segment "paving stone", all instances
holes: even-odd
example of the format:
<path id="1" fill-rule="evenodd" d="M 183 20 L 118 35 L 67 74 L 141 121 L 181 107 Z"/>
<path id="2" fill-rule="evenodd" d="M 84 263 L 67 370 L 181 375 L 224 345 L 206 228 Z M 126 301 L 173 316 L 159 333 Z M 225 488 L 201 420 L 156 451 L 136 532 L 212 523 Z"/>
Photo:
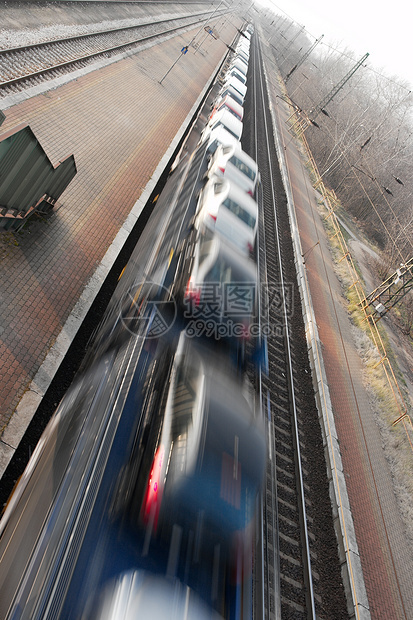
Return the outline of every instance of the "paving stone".
<path id="1" fill-rule="evenodd" d="M 2 372 L 0 398 L 0 430 L 7 424 L 25 389 L 38 370 L 50 347 L 50 343 L 55 340 L 103 258 L 113 260 L 120 244 L 104 257 L 119 232 L 125 239 L 134 222 L 127 219 L 146 187 L 153 186 L 160 172 L 158 166 L 205 86 L 214 74 L 228 49 L 221 39 L 208 46 L 208 53 L 188 53 L 174 68 L 161 85 L 158 81 L 165 73 L 187 39 L 191 39 L 197 31 L 191 31 L 184 36 L 180 35 L 83 76 L 78 74 L 76 79 L 59 87 L 25 100 L 4 110 L 6 117 L 0 131 L 4 132 L 23 122 L 30 125 L 52 162 L 56 163 L 72 152 L 75 157 L 78 173 L 62 196 L 53 216 L 48 220 L 33 218 L 22 232 L 13 235 L 16 244 L 5 245 L 0 276 L 0 314 L 1 318 L 0 353 Z M 237 34 L 234 25 L 226 23 L 221 38 L 229 41 Z M 82 308 L 76 307 L 77 316 L 82 316 Z M 96 286 L 104 277 L 97 275 Z"/>

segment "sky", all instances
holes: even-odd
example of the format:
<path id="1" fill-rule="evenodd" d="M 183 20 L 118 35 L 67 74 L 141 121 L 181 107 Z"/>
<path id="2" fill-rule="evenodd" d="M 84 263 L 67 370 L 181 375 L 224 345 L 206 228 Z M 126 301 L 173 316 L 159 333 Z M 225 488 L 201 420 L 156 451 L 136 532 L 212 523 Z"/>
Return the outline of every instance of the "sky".
<path id="1" fill-rule="evenodd" d="M 305 26 L 306 32 L 313 36 L 312 41 L 324 34 L 323 42 L 343 51 L 346 47 L 354 51 L 358 61 L 366 52 L 370 54 L 367 63 L 375 70 L 390 76 L 396 75 L 409 82 L 413 91 L 413 34 L 409 0 L 394 0 L 389 3 L 381 3 L 370 0 L 348 0 L 337 2 L 329 0 L 291 0 L 254 0 L 258 9 L 260 5 L 268 6 L 274 13 L 288 16 L 301 26 Z"/>

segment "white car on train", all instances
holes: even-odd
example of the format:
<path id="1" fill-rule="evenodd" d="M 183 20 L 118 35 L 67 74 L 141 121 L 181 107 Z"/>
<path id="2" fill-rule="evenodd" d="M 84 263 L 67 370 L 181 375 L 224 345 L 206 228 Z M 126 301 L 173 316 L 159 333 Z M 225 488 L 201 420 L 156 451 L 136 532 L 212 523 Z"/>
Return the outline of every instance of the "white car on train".
<path id="1" fill-rule="evenodd" d="M 241 105 L 234 99 L 230 95 L 226 95 L 225 97 L 216 104 L 211 114 L 211 119 L 221 110 L 227 110 L 236 118 L 242 121 L 243 117 L 244 110 L 242 105 Z"/>
<path id="2" fill-rule="evenodd" d="M 222 128 L 233 137 L 238 142 L 241 138 L 243 127 L 243 123 L 227 110 L 225 109 L 219 111 L 211 118 L 201 134 L 201 142 L 208 140 L 209 145 L 211 142 L 211 134 L 217 129 Z"/>
<path id="3" fill-rule="evenodd" d="M 242 150 L 240 143 L 233 144 L 222 144 L 218 146 L 209 163 L 208 172 L 208 176 L 216 175 L 222 176 L 238 186 L 253 197 L 259 177 L 258 167 L 254 159 Z"/>
<path id="4" fill-rule="evenodd" d="M 222 177 L 213 174 L 208 180 L 199 197 L 195 219 L 195 227 L 199 229 L 206 228 L 213 231 L 231 242 L 245 256 L 249 257 L 253 255 L 258 225 L 258 206 L 254 199 L 234 183 Z"/>

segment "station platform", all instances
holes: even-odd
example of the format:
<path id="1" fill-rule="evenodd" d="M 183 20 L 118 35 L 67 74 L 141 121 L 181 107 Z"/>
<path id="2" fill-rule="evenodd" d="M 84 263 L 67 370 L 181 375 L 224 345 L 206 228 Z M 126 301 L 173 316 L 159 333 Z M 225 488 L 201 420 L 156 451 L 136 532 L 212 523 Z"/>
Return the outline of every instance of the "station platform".
<path id="1" fill-rule="evenodd" d="M 0 102 L 6 117 L 0 132 L 4 133 L 22 123 L 29 124 L 51 161 L 55 163 L 72 153 L 75 157 L 78 173 L 61 197 L 51 218 L 33 217 L 21 232 L 0 234 L 0 254 L 2 266 L 0 277 L 0 474 L 1 477 L 89 308 L 170 158 L 173 154 L 228 52 L 227 45 L 234 41 L 243 20 L 220 20 L 220 39 L 200 37 L 202 44 L 180 57 L 181 49 L 199 33 L 199 28 L 166 40 L 93 71 L 88 70 L 52 90 L 40 86 L 36 94 L 16 103 L 9 97 Z M 167 71 L 179 59 L 165 78 Z"/>

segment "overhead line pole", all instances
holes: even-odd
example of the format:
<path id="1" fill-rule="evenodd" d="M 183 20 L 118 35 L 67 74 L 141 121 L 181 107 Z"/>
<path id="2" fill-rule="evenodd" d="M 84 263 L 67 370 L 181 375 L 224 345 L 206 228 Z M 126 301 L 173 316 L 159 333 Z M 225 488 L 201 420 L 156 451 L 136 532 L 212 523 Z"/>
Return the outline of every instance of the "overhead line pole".
<path id="1" fill-rule="evenodd" d="M 344 86 L 348 80 L 349 80 L 368 57 L 370 53 L 366 53 L 342 79 L 319 103 L 319 104 L 308 113 L 314 119 L 320 114 L 327 105 L 336 95 Z"/>
<path id="2" fill-rule="evenodd" d="M 321 37 L 315 41 L 311 47 L 309 49 L 297 63 L 289 72 L 284 79 L 285 84 L 291 76 L 293 72 L 303 64 L 310 54 L 322 39 L 325 35 L 321 35 Z"/>
<path id="3" fill-rule="evenodd" d="M 379 315 L 375 317 L 376 322 L 383 316 L 406 295 L 409 291 L 413 289 L 413 256 L 407 263 L 403 264 L 385 281 L 363 299 L 359 305 L 366 309 L 369 305 Z"/>

